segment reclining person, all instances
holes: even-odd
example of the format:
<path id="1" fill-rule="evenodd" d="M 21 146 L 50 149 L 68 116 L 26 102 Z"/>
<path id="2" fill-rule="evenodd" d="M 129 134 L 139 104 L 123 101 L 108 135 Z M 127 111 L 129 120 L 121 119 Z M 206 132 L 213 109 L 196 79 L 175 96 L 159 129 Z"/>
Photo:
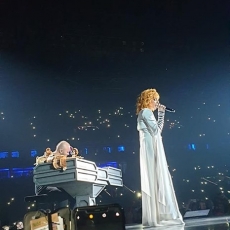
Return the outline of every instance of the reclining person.
<path id="1" fill-rule="evenodd" d="M 52 204 L 57 202 L 56 207 L 57 208 L 66 207 L 69 202 L 69 206 L 71 209 L 74 208 L 76 202 L 74 198 L 67 193 L 64 189 L 56 187 L 50 186 L 43 186 L 35 185 L 35 193 L 36 195 L 40 195 L 44 194 L 48 195 L 47 199 L 46 200 Z M 52 159 L 56 156 L 61 155 L 66 155 L 66 156 L 70 155 L 71 149 L 72 148 L 69 143 L 65 141 L 62 141 L 57 144 L 56 149 L 47 159 L 48 162 L 53 160 Z"/>

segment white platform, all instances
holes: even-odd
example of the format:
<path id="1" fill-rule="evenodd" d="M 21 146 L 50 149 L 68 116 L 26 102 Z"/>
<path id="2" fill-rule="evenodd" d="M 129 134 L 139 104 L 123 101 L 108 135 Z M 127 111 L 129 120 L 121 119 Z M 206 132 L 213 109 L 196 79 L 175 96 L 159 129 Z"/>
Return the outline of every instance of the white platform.
<path id="1" fill-rule="evenodd" d="M 223 217 L 217 217 L 199 218 L 195 218 L 184 220 L 185 222 L 185 226 L 175 226 L 155 227 L 147 227 L 143 228 L 141 224 L 132 225 L 128 225 L 127 224 L 126 229 L 133 230 L 140 230 L 144 229 L 151 230 L 208 230 L 212 229 L 225 230 L 229 229 L 230 216 L 225 216 Z"/>

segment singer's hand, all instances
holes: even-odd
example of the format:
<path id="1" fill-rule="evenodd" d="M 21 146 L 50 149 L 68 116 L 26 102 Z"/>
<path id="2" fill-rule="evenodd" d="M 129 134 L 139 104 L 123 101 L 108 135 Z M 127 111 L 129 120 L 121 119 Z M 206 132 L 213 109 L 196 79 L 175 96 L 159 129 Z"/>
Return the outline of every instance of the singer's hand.
<path id="1" fill-rule="evenodd" d="M 165 112 L 165 110 L 166 106 L 159 104 L 158 107 L 158 111 Z"/>

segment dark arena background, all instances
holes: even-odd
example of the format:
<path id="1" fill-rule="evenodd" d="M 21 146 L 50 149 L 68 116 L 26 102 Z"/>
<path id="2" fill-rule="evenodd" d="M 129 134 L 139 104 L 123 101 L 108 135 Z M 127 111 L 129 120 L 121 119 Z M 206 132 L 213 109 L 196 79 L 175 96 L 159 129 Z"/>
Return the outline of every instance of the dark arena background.
<path id="1" fill-rule="evenodd" d="M 228 218 L 230 214 L 230 58 L 230 2 L 226 0 L 195 1 L 185 0 L 138 0 L 134 1 L 126 0 L 96 1 L 92 0 L 76 1 L 55 1 L 1 0 L 0 5 L 0 226 L 12 226 L 22 220 L 26 212 L 35 210 L 34 203 L 24 203 L 24 197 L 34 195 L 33 170 L 36 157 L 42 155 L 48 146 L 53 150 L 59 141 L 65 140 L 78 149 L 84 159 L 96 162 L 98 167 L 111 166 L 122 170 L 124 187 L 107 187 L 97 198 L 97 204 L 118 203 L 124 208 L 126 220 L 127 229 L 140 225 L 141 196 L 139 158 L 139 137 L 136 128 L 136 97 L 146 88 L 156 88 L 160 95 L 160 102 L 174 109 L 175 113 L 166 112 L 165 123 L 162 136 L 169 168 L 173 181 L 178 202 L 182 215 L 189 211 L 210 209 L 209 218 L 224 217 L 222 225 L 212 225 L 211 229 L 229 229 Z"/>

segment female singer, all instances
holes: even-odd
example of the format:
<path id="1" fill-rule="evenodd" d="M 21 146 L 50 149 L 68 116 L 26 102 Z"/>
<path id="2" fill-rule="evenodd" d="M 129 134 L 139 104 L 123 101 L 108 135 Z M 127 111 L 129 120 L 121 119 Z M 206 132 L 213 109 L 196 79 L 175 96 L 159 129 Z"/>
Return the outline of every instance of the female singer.
<path id="1" fill-rule="evenodd" d="M 141 179 L 142 201 L 142 222 L 143 226 L 160 226 L 169 225 L 184 224 L 181 214 L 180 214 L 176 198 L 170 173 L 169 173 L 162 140 L 161 133 L 164 125 L 165 107 L 164 105 L 159 104 L 159 95 L 155 89 L 148 89 L 143 91 L 137 99 L 136 110 L 138 116 L 137 121 L 137 130 L 139 131 L 140 151 L 140 165 Z M 153 111 L 158 110 L 158 120 L 156 120 L 153 112 Z"/>

